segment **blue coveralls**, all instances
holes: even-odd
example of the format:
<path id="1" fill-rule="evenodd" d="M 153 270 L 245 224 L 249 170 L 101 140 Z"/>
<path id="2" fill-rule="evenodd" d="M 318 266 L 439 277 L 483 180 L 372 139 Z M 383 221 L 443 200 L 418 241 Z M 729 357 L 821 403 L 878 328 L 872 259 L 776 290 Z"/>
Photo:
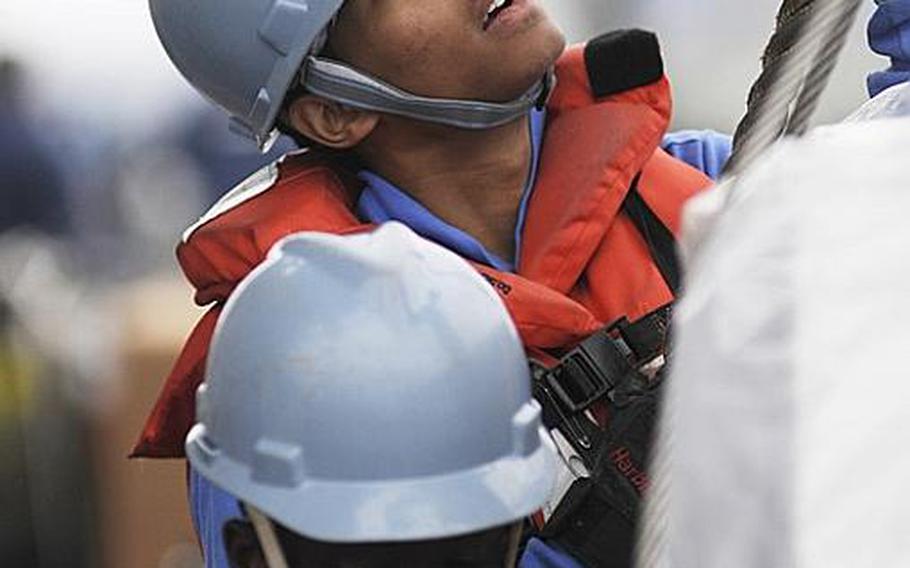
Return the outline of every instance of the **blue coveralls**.
<path id="1" fill-rule="evenodd" d="M 871 48 L 877 53 L 891 58 L 891 65 L 888 69 L 870 74 L 867 82 L 870 95 L 874 97 L 887 88 L 906 81 L 910 78 L 910 0 L 876 0 L 878 7 L 868 27 L 868 35 Z"/>

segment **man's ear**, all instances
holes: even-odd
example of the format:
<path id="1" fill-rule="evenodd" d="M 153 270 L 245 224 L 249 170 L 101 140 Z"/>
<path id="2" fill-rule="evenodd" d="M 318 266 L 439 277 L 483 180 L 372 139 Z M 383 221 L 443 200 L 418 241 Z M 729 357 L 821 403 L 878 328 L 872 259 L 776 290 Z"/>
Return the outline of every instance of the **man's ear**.
<path id="1" fill-rule="evenodd" d="M 252 524 L 246 521 L 236 520 L 226 522 L 223 528 L 223 539 L 230 568 L 268 568 L 262 552 Z"/>
<path id="2" fill-rule="evenodd" d="M 347 149 L 355 147 L 374 131 L 380 119 L 379 114 L 350 108 L 315 95 L 302 95 L 292 102 L 288 109 L 288 119 L 293 127 L 304 136 L 324 146 L 336 149 Z"/>

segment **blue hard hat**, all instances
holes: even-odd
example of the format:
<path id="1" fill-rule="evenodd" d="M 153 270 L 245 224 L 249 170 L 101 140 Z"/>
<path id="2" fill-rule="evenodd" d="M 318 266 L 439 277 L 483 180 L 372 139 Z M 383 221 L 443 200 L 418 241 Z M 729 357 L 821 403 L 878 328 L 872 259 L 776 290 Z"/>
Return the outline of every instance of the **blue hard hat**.
<path id="1" fill-rule="evenodd" d="M 541 507 L 552 489 L 555 463 L 551 443 L 541 425 L 540 408 L 532 398 L 530 372 L 519 336 L 497 293 L 466 261 L 393 222 L 372 233 L 346 237 L 312 233 L 291 237 L 277 245 L 266 262 L 243 282 L 227 304 L 215 331 L 203 384 L 197 395 L 198 422 L 187 437 L 186 453 L 196 472 L 296 533 L 325 542 L 379 542 L 429 540 L 472 533 L 519 520 Z"/>
<path id="2" fill-rule="evenodd" d="M 169 56 L 183 76 L 202 94 L 223 108 L 231 115 L 234 128 L 255 139 L 263 147 L 269 139 L 275 121 L 287 92 L 298 76 L 302 63 L 328 24 L 344 4 L 343 0 L 150 0 L 150 9 L 157 33 Z"/>

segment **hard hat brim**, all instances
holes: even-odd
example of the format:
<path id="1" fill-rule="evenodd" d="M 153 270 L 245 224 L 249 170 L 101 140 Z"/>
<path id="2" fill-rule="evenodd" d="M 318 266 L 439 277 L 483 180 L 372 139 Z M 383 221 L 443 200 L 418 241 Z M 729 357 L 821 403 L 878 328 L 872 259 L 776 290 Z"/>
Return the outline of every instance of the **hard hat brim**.
<path id="1" fill-rule="evenodd" d="M 553 453 L 548 442 L 541 443 L 535 451 L 526 456 L 515 454 L 468 470 L 427 478 L 381 481 L 329 481 L 307 477 L 294 487 L 261 483 L 253 479 L 251 469 L 214 448 L 206 441 L 204 424 L 197 424 L 186 438 L 186 454 L 194 469 L 210 481 L 243 501 L 251 503 L 276 521 L 294 532 L 315 540 L 338 543 L 367 543 L 417 541 L 459 536 L 515 522 L 539 510 L 552 491 L 554 483 Z M 541 440 L 549 439 L 544 430 L 540 429 Z"/>

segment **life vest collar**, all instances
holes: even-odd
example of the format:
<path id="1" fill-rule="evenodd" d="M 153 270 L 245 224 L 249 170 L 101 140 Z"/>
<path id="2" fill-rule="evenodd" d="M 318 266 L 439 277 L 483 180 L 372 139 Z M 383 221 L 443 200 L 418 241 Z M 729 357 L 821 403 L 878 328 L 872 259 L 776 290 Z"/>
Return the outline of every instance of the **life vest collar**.
<path id="1" fill-rule="evenodd" d="M 566 294 L 575 285 L 607 230 L 614 221 L 633 179 L 658 147 L 669 124 L 672 106 L 668 79 L 664 77 L 659 45 L 654 34 L 638 31 L 609 33 L 581 47 L 570 48 L 556 65 L 557 88 L 550 100 L 547 129 L 536 186 L 529 205 L 518 273 Z"/>

